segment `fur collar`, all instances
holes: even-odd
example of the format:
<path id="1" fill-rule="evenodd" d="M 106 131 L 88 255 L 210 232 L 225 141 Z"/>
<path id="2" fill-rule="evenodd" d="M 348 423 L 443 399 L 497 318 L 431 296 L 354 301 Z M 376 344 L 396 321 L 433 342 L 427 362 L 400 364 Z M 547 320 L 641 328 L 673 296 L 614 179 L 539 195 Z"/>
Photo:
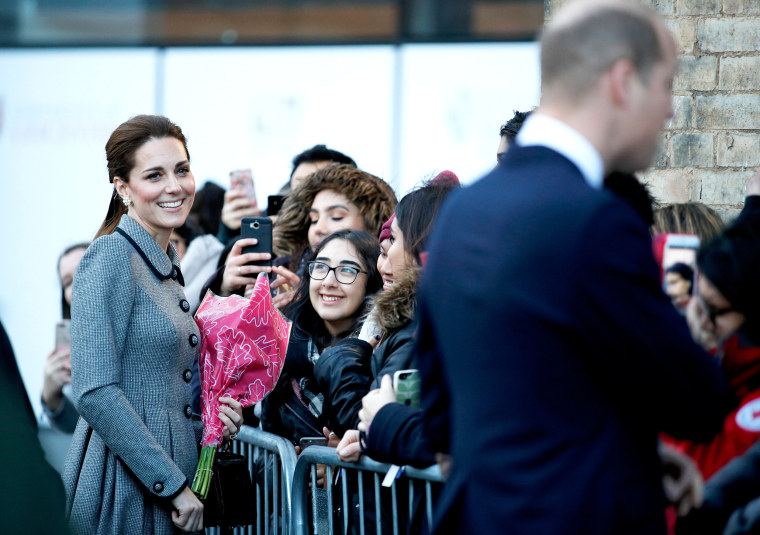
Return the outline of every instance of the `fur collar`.
<path id="1" fill-rule="evenodd" d="M 399 329 L 413 320 L 417 301 L 416 297 L 421 270 L 419 267 L 409 267 L 400 275 L 391 288 L 376 294 L 373 301 L 374 307 L 370 315 L 371 319 L 384 331 L 390 331 Z"/>

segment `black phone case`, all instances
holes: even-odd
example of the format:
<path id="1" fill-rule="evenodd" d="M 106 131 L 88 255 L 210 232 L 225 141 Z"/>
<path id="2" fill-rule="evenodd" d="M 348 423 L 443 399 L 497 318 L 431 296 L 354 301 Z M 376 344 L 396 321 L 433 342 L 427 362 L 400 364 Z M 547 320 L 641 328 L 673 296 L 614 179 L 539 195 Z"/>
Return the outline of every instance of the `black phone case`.
<path id="1" fill-rule="evenodd" d="M 243 248 L 242 253 L 272 253 L 272 223 L 270 218 L 266 217 L 243 217 L 241 224 L 241 238 L 254 238 L 259 241 L 256 245 Z M 249 265 L 268 266 L 272 266 L 272 260 L 257 261 L 249 263 Z"/>

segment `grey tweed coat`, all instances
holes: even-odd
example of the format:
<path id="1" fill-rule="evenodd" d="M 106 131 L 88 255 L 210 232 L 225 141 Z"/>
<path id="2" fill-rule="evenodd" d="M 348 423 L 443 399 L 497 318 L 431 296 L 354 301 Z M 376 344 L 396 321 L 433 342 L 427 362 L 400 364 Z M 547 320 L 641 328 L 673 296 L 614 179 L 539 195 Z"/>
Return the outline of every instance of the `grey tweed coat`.
<path id="1" fill-rule="evenodd" d="M 136 221 L 124 214 L 116 233 L 96 239 L 84 254 L 74 279 L 71 333 L 72 382 L 75 402 L 81 416 L 68 454 L 63 475 L 72 529 L 77 534 L 172 534 L 175 530 L 171 518 L 171 498 L 192 480 L 197 463 L 201 424 L 191 410 L 191 370 L 199 349 L 200 335 L 180 284 L 168 276 L 179 262 L 175 250 L 170 246 L 168 255 Z"/>

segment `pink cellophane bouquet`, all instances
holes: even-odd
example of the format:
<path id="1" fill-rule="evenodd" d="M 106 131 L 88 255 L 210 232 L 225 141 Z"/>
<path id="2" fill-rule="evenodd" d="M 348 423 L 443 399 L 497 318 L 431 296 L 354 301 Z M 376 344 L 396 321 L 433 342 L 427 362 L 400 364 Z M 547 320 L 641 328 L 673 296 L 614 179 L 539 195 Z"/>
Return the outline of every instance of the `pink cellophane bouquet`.
<path id="1" fill-rule="evenodd" d="M 199 363 L 202 386 L 201 394 L 203 434 L 201 455 L 192 488 L 202 499 L 206 498 L 217 447 L 222 444 L 224 425 L 218 417 L 220 407 L 219 398 L 227 395 L 237 400 L 245 407 L 255 403 L 271 392 L 278 380 L 285 358 L 291 326 L 273 305 L 267 275 L 263 273 L 258 276 L 250 299 L 234 295 L 227 297 L 219 297 L 208 291 L 195 316 L 202 340 Z"/>

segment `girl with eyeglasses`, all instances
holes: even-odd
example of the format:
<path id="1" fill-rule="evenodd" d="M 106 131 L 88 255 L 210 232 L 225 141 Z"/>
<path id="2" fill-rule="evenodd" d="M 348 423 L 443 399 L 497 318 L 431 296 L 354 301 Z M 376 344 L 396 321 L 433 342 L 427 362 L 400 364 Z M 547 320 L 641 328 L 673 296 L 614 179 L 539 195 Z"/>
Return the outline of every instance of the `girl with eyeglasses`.
<path id="1" fill-rule="evenodd" d="M 363 231 L 345 229 L 327 236 L 319 245 L 305 266 L 305 274 L 296 291 L 295 298 L 284 311 L 293 323 L 287 354 L 281 376 L 273 392 L 262 401 L 262 429 L 289 439 L 297 446 L 303 437 L 322 436 L 329 416 L 324 411 L 324 394 L 320 391 L 314 376 L 314 369 L 324 351 L 349 336 L 358 332 L 365 309 L 366 299 L 381 288 L 382 280 L 377 268 L 378 247 L 375 238 Z"/>

